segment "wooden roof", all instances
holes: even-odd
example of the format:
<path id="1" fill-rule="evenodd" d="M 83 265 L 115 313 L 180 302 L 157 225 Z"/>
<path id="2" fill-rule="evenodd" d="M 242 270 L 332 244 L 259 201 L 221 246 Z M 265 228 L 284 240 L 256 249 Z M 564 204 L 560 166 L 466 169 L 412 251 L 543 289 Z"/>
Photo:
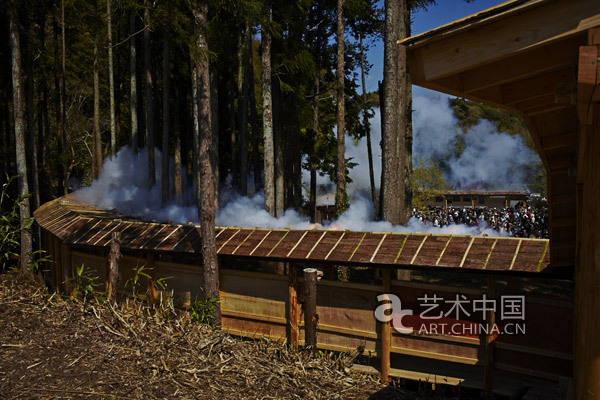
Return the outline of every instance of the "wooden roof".
<path id="1" fill-rule="evenodd" d="M 485 196 L 511 196 L 528 197 L 530 193 L 522 191 L 499 191 L 477 190 L 450 190 L 441 192 L 441 195 L 464 195 Z"/>
<path id="2" fill-rule="evenodd" d="M 218 255 L 264 260 L 283 260 L 322 264 L 338 264 L 372 266 L 393 266 L 401 268 L 446 268 L 458 271 L 487 271 L 534 274 L 541 272 L 555 274 L 549 266 L 548 240 L 536 239 L 503 238 L 402 233 L 337 231 L 216 227 L 216 239 Z M 61 239 L 64 244 L 100 247 L 109 247 L 111 232 L 121 231 L 121 248 L 145 251 L 162 251 L 184 253 L 201 253 L 201 235 L 199 226 L 190 225 L 164 224 L 139 220 L 108 211 L 100 210 L 87 204 L 79 202 L 70 196 L 52 201 L 43 205 L 34 214 L 39 225 Z"/>
<path id="3" fill-rule="evenodd" d="M 588 100 L 577 99 L 586 94 L 577 89 L 576 77 L 584 73 L 583 68 L 595 68 L 593 62 L 586 64 L 579 57 L 579 47 L 598 40 L 600 21 L 600 0 L 538 0 L 520 1 L 514 0 L 413 37 L 400 41 L 401 45 L 407 46 L 408 67 L 414 84 L 476 101 L 494 105 L 519 113 L 524 117 L 530 133 L 548 173 L 548 180 L 552 265 L 575 266 L 576 234 L 576 173 L 578 164 L 579 120 L 586 117 Z"/>

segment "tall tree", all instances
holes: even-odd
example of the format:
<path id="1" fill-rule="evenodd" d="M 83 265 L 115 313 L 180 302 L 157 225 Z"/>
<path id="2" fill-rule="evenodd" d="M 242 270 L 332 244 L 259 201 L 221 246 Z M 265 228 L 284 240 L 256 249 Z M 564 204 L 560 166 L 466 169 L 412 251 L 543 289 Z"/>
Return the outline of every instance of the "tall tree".
<path id="1" fill-rule="evenodd" d="M 134 7 L 130 12 L 130 67 L 129 71 L 130 91 L 130 112 L 131 134 L 131 144 L 134 153 L 137 153 L 139 141 L 138 124 L 138 113 L 137 106 L 138 104 L 136 66 L 136 33 L 135 29 L 136 15 L 136 11 Z"/>
<path id="2" fill-rule="evenodd" d="M 153 100 L 153 87 L 151 67 L 151 61 L 150 24 L 150 5 L 148 0 L 144 0 L 144 7 L 144 66 L 145 94 L 145 105 L 146 113 L 145 117 L 146 129 L 146 145 L 148 153 L 148 187 L 152 187 L 155 183 L 155 165 L 154 142 L 154 123 Z"/>
<path id="3" fill-rule="evenodd" d="M 212 142 L 211 109 L 210 77 L 208 55 L 208 46 L 206 37 L 207 23 L 207 9 L 206 5 L 195 0 L 193 4 L 194 45 L 196 49 L 192 49 L 192 66 L 194 102 L 193 106 L 195 110 L 194 115 L 195 120 L 194 145 L 198 156 L 196 160 L 198 172 L 196 180 L 199 218 L 201 224 L 203 268 L 204 272 L 204 295 L 209 298 L 219 298 L 219 272 L 215 234 L 215 204 L 213 159 L 211 155 Z M 214 319 L 216 325 L 220 325 L 221 316 L 219 303 L 217 301 Z"/>
<path id="4" fill-rule="evenodd" d="M 22 197 L 20 205 L 21 241 L 20 267 L 22 271 L 27 271 L 31 263 L 32 251 L 32 237 L 30 223 L 31 218 L 28 195 L 29 191 L 27 173 L 26 151 L 25 142 L 22 81 L 20 43 L 19 27 L 18 22 L 19 20 L 16 6 L 11 1 L 9 13 L 9 26 L 11 55 L 13 98 L 14 126 L 16 149 L 16 162 L 18 178 L 18 192 Z"/>
<path id="5" fill-rule="evenodd" d="M 112 17 L 110 4 L 111 0 L 106 0 L 107 14 L 107 24 L 108 46 L 108 65 L 109 87 L 109 104 L 110 124 L 111 154 L 115 156 L 117 148 L 116 120 L 115 115 L 115 91 L 114 84 L 113 61 L 112 23 Z"/>
<path id="6" fill-rule="evenodd" d="M 67 122 L 66 113 L 66 45 L 65 22 L 65 1 L 61 0 L 61 39 L 62 43 L 61 50 L 61 83 L 60 100 L 61 118 L 62 122 L 59 135 L 62 149 L 66 149 L 67 143 L 67 131 L 66 126 Z M 61 179 L 64 193 L 68 194 L 67 170 L 65 170 Z"/>
<path id="7" fill-rule="evenodd" d="M 170 128 L 169 123 L 169 116 L 170 110 L 169 106 L 170 76 L 170 55 L 169 32 L 168 23 L 164 28 L 163 51 L 163 75 L 162 79 L 163 89 L 163 119 L 162 142 L 162 205 L 165 206 L 169 199 L 169 132 Z M 169 17 L 170 15 L 170 6 L 169 8 Z"/>
<path id="8" fill-rule="evenodd" d="M 385 0 L 384 56 L 384 78 L 383 89 L 384 93 L 382 138 L 382 180 L 381 184 L 382 214 L 383 219 L 394 224 L 401 224 L 406 223 L 410 215 L 411 188 L 406 186 L 410 179 L 410 173 L 407 156 L 407 140 L 412 144 L 412 135 L 408 132 L 410 125 L 411 104 L 410 99 L 410 82 L 406 65 L 406 50 L 404 46 L 398 46 L 397 41 L 408 36 L 409 11 L 405 0 Z"/>
<path id="9" fill-rule="evenodd" d="M 100 174 L 102 166 L 101 132 L 100 131 L 100 91 L 99 86 L 98 45 L 98 30 L 96 24 L 94 24 L 94 44 L 93 67 L 93 140 L 92 163 L 92 174 L 94 178 L 98 178 Z M 98 14 L 97 9 L 97 0 L 94 2 L 96 14 Z"/>
<path id="10" fill-rule="evenodd" d="M 347 208 L 348 204 L 346 189 L 345 141 L 345 98 L 344 85 L 345 81 L 344 66 L 344 31 L 343 8 L 343 0 L 337 0 L 337 73 L 337 105 L 336 110 L 337 132 L 337 151 L 336 174 L 336 190 L 335 203 L 337 213 L 341 213 Z"/>
<path id="11" fill-rule="evenodd" d="M 249 86 L 249 75 L 250 71 L 248 51 L 252 51 L 251 44 L 251 19 L 247 17 L 246 21 L 243 46 L 240 46 L 242 55 L 240 63 L 243 68 L 241 89 L 238 85 L 238 108 L 239 130 L 239 156 L 240 194 L 247 195 L 248 167 L 248 108 Z"/>
<path id="12" fill-rule="evenodd" d="M 358 40 L 360 75 L 362 90 L 361 102 L 362 120 L 360 127 L 362 132 L 366 137 L 368 163 L 369 169 L 369 176 L 372 202 L 378 207 L 373 164 L 373 156 L 371 138 L 371 130 L 369 118 L 373 116 L 369 99 L 367 95 L 366 80 L 366 75 L 371 67 L 367 60 L 366 55 L 368 48 L 367 42 L 370 38 L 381 37 L 383 25 L 383 14 L 381 9 L 377 7 L 377 2 L 373 0 L 347 0 L 346 5 L 348 25 L 354 37 Z"/>
<path id="13" fill-rule="evenodd" d="M 259 136 L 258 117 L 256 109 L 256 102 L 254 74 L 254 49 L 252 43 L 252 33 L 246 43 L 246 60 L 248 68 L 247 74 L 248 78 L 248 90 L 250 117 L 250 123 L 252 130 L 252 155 L 253 173 L 254 193 L 259 191 L 261 183 L 261 164 L 259 148 Z"/>
<path id="14" fill-rule="evenodd" d="M 274 216 L 276 215 L 275 200 L 275 175 L 274 160 L 275 156 L 274 151 L 273 123 L 272 106 L 271 73 L 271 0 L 264 0 L 262 12 L 261 35 L 262 56 L 261 60 L 262 64 L 262 86 L 263 108 L 263 124 L 264 146 L 264 184 L 265 210 Z"/>
<path id="15" fill-rule="evenodd" d="M 27 135 L 29 139 L 31 173 L 32 191 L 32 205 L 33 210 L 37 209 L 40 204 L 39 184 L 38 175 L 38 162 L 37 155 L 38 155 L 35 131 L 35 117 L 34 94 L 33 57 L 32 40 L 33 34 L 29 16 L 27 16 L 26 21 L 27 22 L 26 29 L 26 88 L 27 122 Z"/>

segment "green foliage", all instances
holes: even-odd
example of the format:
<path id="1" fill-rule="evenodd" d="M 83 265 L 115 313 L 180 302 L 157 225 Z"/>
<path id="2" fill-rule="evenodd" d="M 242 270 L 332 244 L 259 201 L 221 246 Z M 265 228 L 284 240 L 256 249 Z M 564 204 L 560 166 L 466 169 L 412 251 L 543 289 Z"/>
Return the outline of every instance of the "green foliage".
<path id="1" fill-rule="evenodd" d="M 530 148 L 534 149 L 533 143 L 530 136 L 525 122 L 522 117 L 509 111 L 481 103 L 474 102 L 460 98 L 453 98 L 449 100 L 449 104 L 454 114 L 458 121 L 458 126 L 465 132 L 470 128 L 474 126 L 482 119 L 488 120 L 496 125 L 498 131 L 507 133 L 513 135 L 517 134 L 522 136 L 525 142 Z"/>
<path id="2" fill-rule="evenodd" d="M 82 264 L 76 268 L 74 276 L 68 279 L 67 282 L 71 289 L 71 297 L 82 300 L 82 301 L 86 302 L 92 299 L 100 300 L 101 296 L 97 294 L 96 290 L 100 280 L 98 276 L 94 276 L 85 268 L 85 264 Z"/>
<path id="3" fill-rule="evenodd" d="M 7 174 L 6 181 L 2 186 L 2 190 L 0 194 L 0 209 L 2 213 L 0 217 L 0 261 L 2 269 L 6 269 L 11 258 L 18 258 L 18 250 L 20 246 L 20 236 L 23 229 L 30 229 L 34 221 L 33 217 L 29 218 L 22 226 L 20 218 L 20 207 L 24 199 L 30 196 L 18 196 L 12 203 L 8 193 L 11 183 L 16 180 L 17 176 L 9 177 Z M 35 269 L 38 269 L 39 265 L 36 261 Z M 38 251 L 36 254 L 40 254 Z"/>
<path id="4" fill-rule="evenodd" d="M 420 209 L 424 209 L 430 202 L 433 197 L 448 189 L 448 186 L 443 177 L 438 162 L 432 158 L 426 159 L 419 158 L 416 167 L 413 168 L 413 207 Z"/>
<path id="5" fill-rule="evenodd" d="M 138 295 L 139 286 L 141 285 L 140 278 L 152 279 L 151 275 L 150 275 L 145 271 L 150 271 L 144 265 L 140 265 L 142 266 L 132 268 L 133 273 L 134 271 L 133 277 L 127 280 L 124 287 L 130 287 L 134 296 Z M 173 277 L 162 277 L 151 281 L 155 289 L 160 290 L 166 289 L 166 281 Z"/>
<path id="6" fill-rule="evenodd" d="M 128 279 L 125 284 L 125 287 L 130 287 L 134 296 L 137 295 L 140 283 L 140 278 L 146 278 L 150 280 L 151 276 L 145 272 L 145 265 L 140 265 L 142 266 L 132 268 L 134 273 L 132 278 Z"/>
<path id="7" fill-rule="evenodd" d="M 217 306 L 220 301 L 218 298 L 206 297 L 207 298 L 195 300 L 191 306 L 191 313 L 192 321 L 196 322 L 200 324 L 213 325 L 215 312 Z"/>

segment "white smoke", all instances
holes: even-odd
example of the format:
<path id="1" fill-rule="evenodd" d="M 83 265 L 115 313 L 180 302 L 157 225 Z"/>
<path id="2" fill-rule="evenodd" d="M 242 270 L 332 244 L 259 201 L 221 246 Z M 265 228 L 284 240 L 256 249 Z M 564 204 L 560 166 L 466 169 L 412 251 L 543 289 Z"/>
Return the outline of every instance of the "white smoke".
<path id="1" fill-rule="evenodd" d="M 499 132 L 494 124 L 486 120 L 481 120 L 464 134 L 459 127 L 448 102 L 451 96 L 419 88 L 413 98 L 413 155 L 413 160 L 416 164 L 418 157 L 446 160 L 448 170 L 444 176 L 448 184 L 455 189 L 465 189 L 482 185 L 489 190 L 524 190 L 526 186 L 524 168 L 531 164 L 540 162 L 539 156 L 527 146 L 521 136 Z M 464 149 L 459 156 L 453 154 L 453 147 L 461 135 L 464 142 Z"/>
<path id="2" fill-rule="evenodd" d="M 156 174 L 156 184 L 148 188 L 147 152 L 143 150 L 136 154 L 127 146 L 119 150 L 116 156 L 107 158 L 104 163 L 101 176 L 89 186 L 74 192 L 77 199 L 104 209 L 113 209 L 123 214 L 166 222 L 185 223 L 198 221 L 197 209 L 193 204 L 192 188 L 188 187 L 184 194 L 186 201 L 185 206 L 177 206 L 173 202 L 162 208 L 161 201 L 161 178 L 159 173 Z M 287 210 L 281 218 L 275 218 L 264 210 L 264 194 L 260 192 L 251 197 L 239 196 L 229 190 L 222 190 L 222 197 L 227 199 L 216 214 L 216 226 L 233 226 L 250 228 L 259 227 L 268 228 L 352 230 L 357 231 L 379 231 L 466 234 L 477 235 L 486 234 L 492 236 L 498 233 L 486 227 L 470 227 L 459 225 L 442 228 L 422 225 L 418 220 L 413 218 L 407 226 L 393 226 L 387 222 L 374 222 L 375 211 L 371 201 L 358 192 L 353 195 L 350 207 L 336 220 L 326 224 L 311 224 L 308 218 L 291 209 Z M 161 151 L 155 150 L 156 166 L 160 165 Z M 184 170 L 181 176 L 186 177 Z"/>
<path id="3" fill-rule="evenodd" d="M 438 158 L 446 155 L 460 134 L 465 138 L 465 148 L 460 157 L 449 158 L 450 173 L 446 178 L 451 185 L 462 187 L 481 182 L 504 183 L 494 189 L 511 189 L 523 184 L 522 166 L 529 163 L 535 155 L 525 145 L 520 137 L 497 132 L 491 123 L 483 121 L 464 134 L 460 130 L 449 106 L 447 95 L 415 89 L 413 118 L 414 136 L 414 160 L 420 156 Z M 216 216 L 216 225 L 221 226 L 308 229 L 314 228 L 342 230 L 412 232 L 497 236 L 497 232 L 488 228 L 485 224 L 478 227 L 469 227 L 465 225 L 452 225 L 442 228 L 424 225 L 416 219 L 412 218 L 407 226 L 392 226 L 389 222 L 375 222 L 375 210 L 370 197 L 370 181 L 365 137 L 357 143 L 347 136 L 346 156 L 359 165 L 349 171 L 353 182 L 348 185 L 350 207 L 336 220 L 322 225 L 310 223 L 308 218 L 291 209 L 286 211 L 282 217 L 274 218 L 264 210 L 264 194 L 260 192 L 246 198 L 230 191 L 230 185 L 226 183 L 221 190 L 220 207 Z M 157 170 L 155 185 L 149 188 L 147 184 L 148 174 L 147 152 L 143 150 L 135 155 L 129 147 L 124 147 L 116 155 L 105 160 L 101 176 L 88 187 L 78 190 L 75 194 L 78 199 L 104 209 L 114 209 L 124 214 L 151 219 L 178 223 L 197 222 L 198 216 L 193 194 L 193 187 L 185 181 L 187 174 L 184 169 L 181 174 L 184 182 L 184 206 L 177 206 L 172 202 L 162 208 L 161 197 L 160 150 L 155 150 Z M 381 147 L 380 113 L 377 108 L 370 121 L 375 183 L 379 186 L 381 170 Z M 335 187 L 328 177 L 318 175 L 319 204 L 333 204 Z M 303 185 L 309 187 L 309 171 L 303 171 Z M 171 170 L 175 167 L 171 159 Z"/>

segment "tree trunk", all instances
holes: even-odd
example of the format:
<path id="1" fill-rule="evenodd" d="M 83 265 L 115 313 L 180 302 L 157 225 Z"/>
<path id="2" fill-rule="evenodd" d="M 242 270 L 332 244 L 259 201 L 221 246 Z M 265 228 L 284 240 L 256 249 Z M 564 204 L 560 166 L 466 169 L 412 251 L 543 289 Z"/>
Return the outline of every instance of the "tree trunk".
<path id="1" fill-rule="evenodd" d="M 180 115 L 178 89 L 177 84 L 175 84 L 174 89 L 174 134 L 174 186 L 176 203 L 179 207 L 183 205 L 183 195 L 182 186 L 181 167 L 182 163 L 181 158 L 181 130 Z"/>
<path id="2" fill-rule="evenodd" d="M 336 210 L 338 214 L 346 210 L 348 203 L 346 188 L 345 144 L 345 105 L 344 82 L 344 36 L 343 13 L 343 0 L 337 0 L 337 105 L 336 110 L 337 132 L 337 152 L 336 175 L 336 194 L 335 198 Z"/>
<path id="3" fill-rule="evenodd" d="M 284 211 L 284 149 L 286 146 L 284 133 L 283 112 L 283 99 L 281 91 L 279 78 L 275 76 L 272 81 L 272 88 L 273 132 L 275 163 L 274 167 L 275 177 L 275 216 L 278 218 L 282 216 Z"/>
<path id="4" fill-rule="evenodd" d="M 32 46 L 32 30 L 30 26 L 29 20 L 27 20 L 26 45 L 26 99 L 27 117 L 27 136 L 29 137 L 32 193 L 31 199 L 32 203 L 31 205 L 34 211 L 39 207 L 40 203 L 38 172 L 37 143 L 36 145 L 35 124 L 34 87 L 33 65 Z"/>
<path id="5" fill-rule="evenodd" d="M 162 142 L 162 166 L 161 170 L 162 174 L 162 205 L 163 207 L 169 202 L 169 150 L 169 100 L 170 78 L 170 59 L 169 36 L 168 28 L 165 28 L 165 35 L 163 43 L 163 94 L 163 119 Z"/>
<path id="6" fill-rule="evenodd" d="M 380 106 L 380 117 L 381 137 L 380 146 L 383 153 L 383 139 L 385 136 L 385 105 L 386 101 L 384 95 L 383 82 L 379 81 L 378 84 L 378 94 Z M 383 220 L 383 197 L 385 182 L 385 170 L 383 167 L 383 159 L 382 162 L 382 167 L 380 179 L 380 186 L 378 203 L 377 216 L 378 220 Z"/>
<path id="7" fill-rule="evenodd" d="M 32 236 L 29 221 L 31 217 L 28 196 L 29 192 L 27 174 L 23 105 L 23 93 L 21 79 L 22 79 L 18 19 L 17 11 L 15 6 L 11 5 L 9 12 L 9 23 L 12 71 L 13 103 L 17 174 L 18 174 L 18 189 L 19 195 L 23 197 L 20 204 L 21 238 L 20 268 L 23 272 L 27 271 L 31 263 L 32 251 Z"/>
<path id="8" fill-rule="evenodd" d="M 215 220 L 214 179 L 211 152 L 213 141 L 212 137 L 211 114 L 210 79 L 208 57 L 208 47 L 205 35 L 207 22 L 206 17 L 207 10 L 205 5 L 195 4 L 193 9 L 194 25 L 194 36 L 197 53 L 193 55 L 193 74 L 196 76 L 194 80 L 196 85 L 193 89 L 196 94 L 195 113 L 198 118 L 194 123 L 197 127 L 195 131 L 195 145 L 198 156 L 196 161 L 199 172 L 196 182 L 197 186 L 198 206 L 199 218 L 201 225 L 203 267 L 204 271 L 204 295 L 208 298 L 219 298 L 219 275 L 218 260 L 216 251 L 215 228 Z M 214 318 L 215 324 L 220 326 L 220 306 L 217 302 Z"/>
<path id="9" fill-rule="evenodd" d="M 146 124 L 146 145 L 148 153 L 148 187 L 151 188 L 155 183 L 155 166 L 154 143 L 154 124 L 153 101 L 153 88 L 151 68 L 151 54 L 150 31 L 148 27 L 150 23 L 150 14 L 149 9 L 150 5 L 148 0 L 145 0 L 144 5 L 144 23 L 146 28 L 144 31 L 144 66 L 145 88 L 146 112 L 145 118 Z"/>
<path id="10" fill-rule="evenodd" d="M 63 117 L 62 87 L 60 75 L 59 53 L 58 22 L 58 17 L 57 15 L 53 23 L 54 43 L 55 44 L 54 51 L 54 61 L 55 105 L 56 128 L 57 142 L 57 154 L 63 154 L 63 125 L 64 124 Z M 65 194 L 63 182 L 64 170 L 64 166 L 61 160 L 59 158 L 57 165 L 57 179 L 56 184 L 58 193 Z"/>
<path id="11" fill-rule="evenodd" d="M 102 152 L 100 128 L 100 107 L 99 84 L 98 53 L 98 34 L 97 29 L 94 29 L 94 50 L 93 73 L 93 120 L 93 137 L 92 174 L 94 178 L 98 178 L 100 174 L 102 166 Z M 97 12 L 97 0 L 95 4 Z"/>
<path id="12" fill-rule="evenodd" d="M 276 212 L 275 207 L 275 183 L 274 152 L 273 127 L 271 80 L 271 4 L 271 0 L 264 0 L 263 7 L 263 19 L 261 29 L 262 61 L 263 120 L 264 150 L 264 192 L 265 210 L 274 216 Z"/>
<path id="13" fill-rule="evenodd" d="M 108 71 L 109 78 L 109 102 L 110 124 L 111 150 L 111 155 L 115 156 L 117 148 L 117 143 L 115 109 L 115 98 L 114 94 L 115 90 L 114 85 L 113 60 L 112 35 L 112 21 L 110 3 L 111 0 L 106 0 L 107 10 L 107 21 L 108 43 L 108 62 L 109 72 Z"/>
<path id="14" fill-rule="evenodd" d="M 368 158 L 369 172 L 371 192 L 371 196 L 374 206 L 377 207 L 376 190 L 375 185 L 373 163 L 372 147 L 371 142 L 371 132 L 370 125 L 367 114 L 367 106 L 365 69 L 364 54 L 363 39 L 362 35 L 359 35 L 360 64 L 361 72 L 362 95 L 363 107 L 363 123 L 366 129 L 366 137 Z"/>
<path id="15" fill-rule="evenodd" d="M 413 140 L 412 133 L 412 84 L 407 65 L 407 60 L 406 45 L 400 46 L 400 61 L 404 75 L 404 80 L 401 89 L 401 98 L 404 99 L 403 108 L 401 111 L 404 117 L 405 137 L 405 168 L 404 185 L 405 197 L 404 210 L 405 220 L 407 221 L 411 218 L 412 214 L 413 184 L 412 177 L 413 170 L 412 161 L 412 154 L 413 150 L 412 145 Z M 411 37 L 411 31 L 410 10 L 406 4 L 406 9 L 403 16 L 404 37 Z"/>
<path id="16" fill-rule="evenodd" d="M 62 149 L 65 150 L 67 146 L 67 134 L 66 125 L 67 121 L 66 116 L 66 48 L 65 25 L 65 7 L 64 0 L 61 0 L 61 29 L 62 51 L 62 67 L 60 100 L 61 118 L 62 120 L 60 136 Z M 68 194 L 68 186 L 67 177 L 68 171 L 64 170 L 61 177 L 64 194 Z"/>
<path id="17" fill-rule="evenodd" d="M 252 44 L 252 34 L 246 44 L 246 55 L 248 67 L 248 78 L 250 118 L 250 124 L 252 128 L 252 156 L 254 191 L 255 193 L 260 190 L 261 182 L 261 171 L 259 145 L 260 135 L 258 125 L 258 118 L 256 108 L 256 101 L 254 85 L 254 75 L 253 56 L 254 50 Z"/>
<path id="18" fill-rule="evenodd" d="M 411 209 L 407 208 L 406 183 L 407 166 L 406 147 L 407 135 L 406 131 L 409 126 L 407 118 L 410 114 L 410 102 L 407 97 L 409 81 L 406 66 L 406 48 L 398 45 L 397 41 L 406 37 L 407 33 L 406 27 L 408 9 L 405 0 L 385 0 L 384 63 L 384 96 L 385 102 L 382 111 L 384 115 L 384 126 L 382 132 L 382 178 L 383 182 L 381 195 L 383 204 L 382 211 L 383 219 L 395 224 L 403 224 L 407 222 Z"/>
<path id="19" fill-rule="evenodd" d="M 310 188 L 309 209 L 311 222 L 317 222 L 317 150 L 317 146 L 319 138 L 319 92 L 320 82 L 319 73 L 318 69 L 314 77 L 313 90 L 313 106 L 312 133 L 314 136 L 313 141 L 314 139 L 313 153 L 310 157 Z"/>
<path id="20" fill-rule="evenodd" d="M 210 102 L 212 134 L 212 146 L 211 151 L 213 174 L 213 181 L 215 204 L 215 209 L 219 209 L 219 184 L 220 180 L 219 167 L 219 133 L 218 115 L 219 117 L 218 108 L 219 110 L 218 101 L 218 81 L 216 73 L 210 73 L 210 87 L 211 95 Z"/>
<path id="21" fill-rule="evenodd" d="M 248 176 L 248 105 L 250 73 L 249 59 L 247 53 L 252 50 L 251 43 L 251 21 L 248 17 L 246 24 L 242 54 L 243 54 L 241 61 L 243 65 L 243 79 L 241 91 L 238 101 L 239 125 L 239 156 L 240 192 L 243 196 L 247 196 L 248 192 L 247 188 Z"/>
<path id="22" fill-rule="evenodd" d="M 139 140 L 137 104 L 138 104 L 137 91 L 136 62 L 136 45 L 135 26 L 136 11 L 131 9 L 130 16 L 130 68 L 129 72 L 130 88 L 130 107 L 131 129 L 131 143 L 134 154 L 137 154 L 138 150 Z"/>

